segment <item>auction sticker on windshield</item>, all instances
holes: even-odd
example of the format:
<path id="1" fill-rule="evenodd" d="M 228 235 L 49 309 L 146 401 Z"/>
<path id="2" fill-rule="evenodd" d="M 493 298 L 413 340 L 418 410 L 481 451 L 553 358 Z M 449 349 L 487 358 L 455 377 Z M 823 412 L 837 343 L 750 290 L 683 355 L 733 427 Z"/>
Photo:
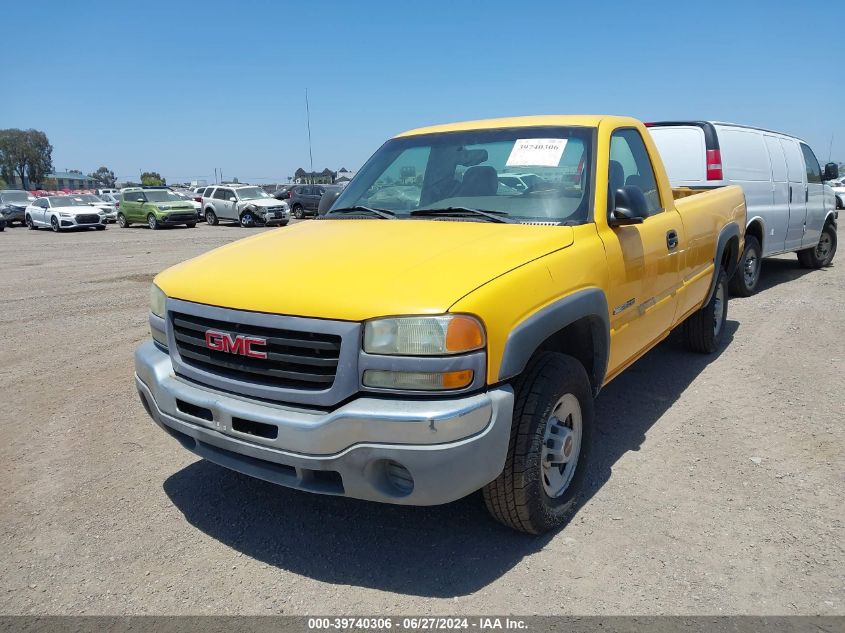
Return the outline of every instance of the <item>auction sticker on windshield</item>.
<path id="1" fill-rule="evenodd" d="M 567 143 L 567 139 L 547 139 L 533 138 L 531 139 L 517 139 L 506 162 L 506 166 L 534 166 L 557 167 Z"/>

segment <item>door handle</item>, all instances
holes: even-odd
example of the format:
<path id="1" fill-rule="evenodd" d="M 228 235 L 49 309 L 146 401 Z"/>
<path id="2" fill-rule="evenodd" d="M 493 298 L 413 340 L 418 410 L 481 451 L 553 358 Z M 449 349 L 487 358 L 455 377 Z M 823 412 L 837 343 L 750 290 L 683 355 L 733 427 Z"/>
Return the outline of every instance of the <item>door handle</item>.
<path id="1" fill-rule="evenodd" d="M 676 230 L 669 230 L 666 235 L 667 246 L 669 250 L 674 250 L 678 245 L 678 235 Z"/>
<path id="2" fill-rule="evenodd" d="M 808 202 L 809 196 L 809 187 L 807 186 L 805 186 L 805 202 Z"/>
<path id="3" fill-rule="evenodd" d="M 791 204 L 793 197 L 793 189 L 792 185 L 789 185 L 789 201 Z"/>

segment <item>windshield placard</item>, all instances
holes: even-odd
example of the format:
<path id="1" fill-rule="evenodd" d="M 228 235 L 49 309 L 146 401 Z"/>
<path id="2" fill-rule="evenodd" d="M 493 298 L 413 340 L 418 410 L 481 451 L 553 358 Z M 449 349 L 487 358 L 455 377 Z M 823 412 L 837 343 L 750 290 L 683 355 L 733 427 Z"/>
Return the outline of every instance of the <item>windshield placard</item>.
<path id="1" fill-rule="evenodd" d="M 506 167 L 527 166 L 557 167 L 559 163 L 567 143 L 567 139 L 533 138 L 529 139 L 517 139 L 514 144 L 506 163 Z"/>

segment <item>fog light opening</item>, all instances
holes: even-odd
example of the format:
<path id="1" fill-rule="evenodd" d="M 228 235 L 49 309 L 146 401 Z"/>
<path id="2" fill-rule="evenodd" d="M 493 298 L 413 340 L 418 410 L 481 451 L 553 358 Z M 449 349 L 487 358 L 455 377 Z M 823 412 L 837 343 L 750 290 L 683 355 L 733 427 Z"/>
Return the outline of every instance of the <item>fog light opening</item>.
<path id="1" fill-rule="evenodd" d="M 388 483 L 395 493 L 402 497 L 406 497 L 414 491 L 414 479 L 411 475 L 410 471 L 398 462 L 394 462 L 391 458 L 384 461 L 384 476 Z"/>

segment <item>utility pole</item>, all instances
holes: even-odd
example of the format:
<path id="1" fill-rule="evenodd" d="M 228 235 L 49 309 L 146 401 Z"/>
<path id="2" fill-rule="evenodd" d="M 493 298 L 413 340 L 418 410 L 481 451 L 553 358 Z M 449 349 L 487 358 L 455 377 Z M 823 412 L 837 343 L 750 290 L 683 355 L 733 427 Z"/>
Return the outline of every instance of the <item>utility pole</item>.
<path id="1" fill-rule="evenodd" d="M 313 182 L 314 174 L 314 170 L 312 148 L 311 136 L 310 119 L 310 112 L 308 96 L 308 90 L 306 87 L 305 92 L 306 109 L 307 121 L 307 125 L 309 148 L 310 170 L 311 174 L 309 180 Z"/>

